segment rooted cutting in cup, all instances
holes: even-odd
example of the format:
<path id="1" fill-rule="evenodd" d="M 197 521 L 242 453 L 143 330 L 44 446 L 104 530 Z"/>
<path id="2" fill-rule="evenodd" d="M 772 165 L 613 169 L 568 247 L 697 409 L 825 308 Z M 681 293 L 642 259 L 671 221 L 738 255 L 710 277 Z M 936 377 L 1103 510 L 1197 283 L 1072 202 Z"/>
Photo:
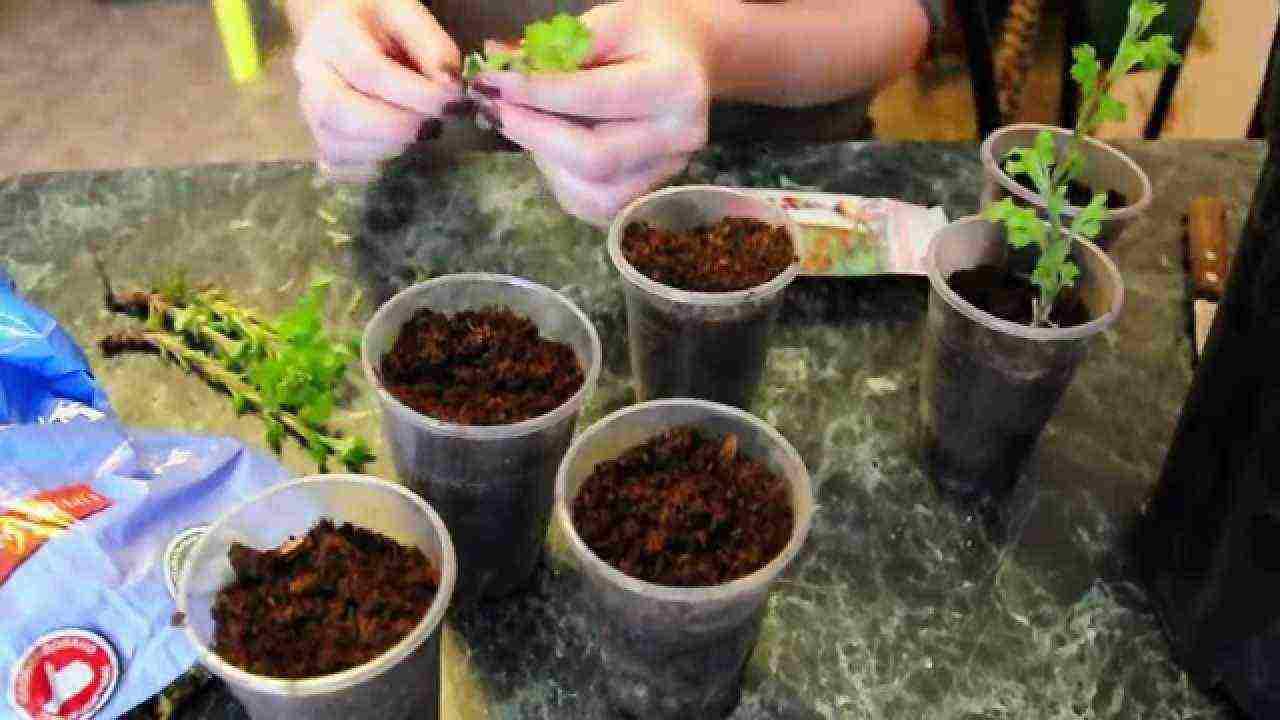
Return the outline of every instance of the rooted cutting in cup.
<path id="1" fill-rule="evenodd" d="M 594 387 L 600 371 L 601 345 L 589 319 L 562 294 L 524 279 L 480 272 L 445 276 L 407 288 L 383 305 L 367 326 L 362 345 L 364 373 L 377 393 L 383 414 L 383 428 L 399 476 L 441 513 L 456 545 L 461 569 L 458 594 L 463 601 L 509 594 L 530 578 L 543 547 L 552 505 L 555 472 L 571 438 L 579 411 Z"/>
<path id="2" fill-rule="evenodd" d="M 589 606 L 600 609 L 605 684 L 612 705 L 629 716 L 651 718 L 724 717 L 738 704 L 744 667 L 756 643 L 773 582 L 793 560 L 808 534 L 814 503 L 807 470 L 795 450 L 773 429 L 739 409 L 695 399 L 666 399 L 619 410 L 588 429 L 568 451 L 556 482 L 556 519 L 573 556 L 587 577 L 584 588 Z"/>
<path id="3" fill-rule="evenodd" d="M 664 189 L 638 199 L 616 217 L 609 231 L 609 255 L 624 281 L 631 363 L 639 400 L 673 397 L 694 397 L 746 408 L 762 377 L 770 333 L 781 306 L 783 291 L 800 271 L 794 244 L 798 232 L 786 212 L 763 201 L 729 189 L 711 186 L 684 186 Z"/>

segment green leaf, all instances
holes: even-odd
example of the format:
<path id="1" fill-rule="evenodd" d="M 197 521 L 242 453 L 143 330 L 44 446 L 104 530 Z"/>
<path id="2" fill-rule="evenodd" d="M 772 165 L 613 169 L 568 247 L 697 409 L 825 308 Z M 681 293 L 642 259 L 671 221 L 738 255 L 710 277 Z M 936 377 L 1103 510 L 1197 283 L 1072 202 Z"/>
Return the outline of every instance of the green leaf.
<path id="1" fill-rule="evenodd" d="M 1109 95 L 1104 95 L 1099 98 L 1098 109 L 1092 124 L 1099 125 L 1111 122 L 1122 122 L 1127 119 L 1127 106 L 1122 102 Z"/>
<path id="2" fill-rule="evenodd" d="M 1139 35 L 1147 31 L 1157 18 L 1165 13 L 1166 4 L 1149 0 L 1134 0 L 1130 7 L 1129 13 L 1130 27 L 1136 27 Z"/>
<path id="3" fill-rule="evenodd" d="M 1094 194 L 1090 203 L 1076 217 L 1071 226 L 1071 231 L 1076 234 L 1091 239 L 1097 237 L 1101 229 L 1101 222 L 1108 214 L 1106 202 L 1108 196 L 1104 193 Z"/>
<path id="4" fill-rule="evenodd" d="M 250 411 L 252 406 L 248 398 L 242 393 L 232 390 L 231 397 L 234 412 L 238 416 L 242 415 Z"/>
<path id="5" fill-rule="evenodd" d="M 335 439 L 331 446 L 334 453 L 347 469 L 354 472 L 362 471 L 364 465 L 376 459 L 371 450 L 361 437 L 345 437 Z"/>
<path id="6" fill-rule="evenodd" d="M 1060 273 L 1060 282 L 1063 287 L 1074 287 L 1075 281 L 1079 276 L 1079 268 L 1074 262 L 1067 261 L 1061 266 Z"/>
<path id="7" fill-rule="evenodd" d="M 1136 49 L 1138 53 L 1140 63 L 1144 69 L 1154 71 L 1162 71 L 1171 65 L 1181 63 L 1181 55 L 1174 49 L 1172 35 L 1156 35 L 1147 40 L 1136 44 Z"/>
<path id="8" fill-rule="evenodd" d="M 303 436 L 306 443 L 306 449 L 308 454 L 319 467 L 323 470 L 326 465 L 329 453 L 329 449 L 321 439 L 318 433 L 309 429 L 304 432 Z"/>
<path id="9" fill-rule="evenodd" d="M 273 418 L 267 418 L 265 422 L 267 427 L 266 438 L 266 443 L 271 450 L 278 455 L 282 452 L 282 442 L 285 436 L 285 429 L 282 423 Z"/>
<path id="10" fill-rule="evenodd" d="M 1092 89 L 1097 85 L 1099 76 L 1101 72 L 1101 66 L 1098 60 L 1096 50 L 1090 45 L 1079 45 L 1072 49 L 1074 61 L 1071 71 L 1072 78 L 1083 88 Z"/>

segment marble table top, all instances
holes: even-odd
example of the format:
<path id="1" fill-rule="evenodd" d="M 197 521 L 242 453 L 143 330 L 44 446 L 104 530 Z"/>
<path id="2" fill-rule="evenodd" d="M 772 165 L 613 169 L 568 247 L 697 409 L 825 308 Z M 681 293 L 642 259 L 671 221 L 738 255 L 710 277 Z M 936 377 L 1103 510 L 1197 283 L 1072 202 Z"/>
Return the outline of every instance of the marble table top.
<path id="1" fill-rule="evenodd" d="M 733 718 L 1221 718 L 1230 712 L 1192 686 L 1172 660 L 1159 627 L 1129 575 L 1120 540 L 1160 469 L 1193 370 L 1180 218 L 1193 195 L 1225 195 L 1240 226 L 1265 149 L 1249 142 L 1162 142 L 1121 144 L 1152 177 L 1156 202 L 1112 247 L 1126 281 L 1127 301 L 1119 322 L 1097 341 L 1051 423 L 1019 489 L 991 526 L 937 498 L 917 462 L 918 371 L 927 283 L 916 278 L 802 279 L 789 290 L 754 410 L 795 444 L 813 475 L 819 509 L 806 547 L 771 597 L 762 637 L 746 671 L 744 696 Z M 104 359 L 94 345 L 99 336 L 134 324 L 103 309 L 96 255 L 116 289 L 141 288 L 184 271 L 190 280 L 220 285 L 246 305 L 279 312 L 321 272 L 335 275 L 334 322 L 357 331 L 381 301 L 414 280 L 466 269 L 519 274 L 564 291 L 591 316 L 605 345 L 605 370 L 579 428 L 631 401 L 622 294 L 599 231 L 564 216 L 522 155 L 488 154 L 404 160 L 368 189 L 317 181 L 311 164 L 295 163 L 35 175 L 0 181 L 0 261 L 30 298 L 50 310 L 87 349 L 121 416 L 130 425 L 236 436 L 263 447 L 260 421 L 234 415 L 228 401 L 191 376 L 151 355 Z M 577 600 L 578 577 L 554 535 L 531 588 L 515 598 L 450 616 L 444 637 L 444 718 L 606 718 L 592 611 Z M 976 211 L 982 175 L 974 144 L 855 144 L 713 148 L 697 157 L 686 180 L 731 185 L 796 186 L 942 205 L 953 219 Z M 371 437 L 382 458 L 369 471 L 392 479 L 372 395 L 363 387 L 336 425 Z M 176 717 L 220 719 L 244 714 L 216 683 Z M 315 471 L 304 453 L 289 447 L 282 460 L 299 475 Z"/>

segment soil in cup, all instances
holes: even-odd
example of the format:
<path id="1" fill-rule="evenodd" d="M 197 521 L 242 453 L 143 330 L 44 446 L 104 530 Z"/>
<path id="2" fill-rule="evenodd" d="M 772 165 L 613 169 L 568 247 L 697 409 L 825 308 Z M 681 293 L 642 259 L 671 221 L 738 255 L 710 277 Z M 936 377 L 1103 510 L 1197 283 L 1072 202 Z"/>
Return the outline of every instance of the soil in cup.
<path id="1" fill-rule="evenodd" d="M 234 543 L 228 553 L 235 580 L 219 592 L 213 605 L 214 651 L 228 663 L 255 674 L 278 678 L 300 679 L 321 676 L 353 668 L 374 659 L 408 636 L 427 614 L 439 585 L 439 571 L 419 548 L 406 547 L 382 535 L 347 522 L 339 526 L 327 518 L 318 522 L 304 537 L 291 539 L 279 548 L 260 550 Z"/>
<path id="2" fill-rule="evenodd" d="M 462 425 L 498 425 L 516 423 L 548 413 L 571 399 L 584 383 L 584 373 L 573 349 L 564 343 L 543 338 L 533 321 L 506 308 L 495 307 L 449 315 L 421 307 L 403 328 L 381 365 L 382 379 L 388 392 L 406 405 L 429 417 Z"/>
<path id="3" fill-rule="evenodd" d="M 625 230 L 620 244 L 623 255 L 636 270 L 654 281 L 681 290 L 695 292 L 730 292 L 748 289 L 768 282 L 782 273 L 797 260 L 794 243 L 786 228 L 754 219 L 727 217 L 712 225 L 702 226 L 683 232 L 671 232 L 646 223 L 631 223 Z"/>
<path id="4" fill-rule="evenodd" d="M 1025 275 L 1013 272 L 1009 268 L 990 265 L 982 265 L 976 267 L 954 271 L 948 279 L 948 284 L 962 298 L 976 307 L 1006 321 L 1030 326 L 1033 320 L 1033 299 L 1039 298 L 1039 289 L 1032 285 Z M 1059 327 L 1072 327 L 1088 323 L 1092 319 L 1076 288 L 1063 288 L 1055 302 L 1049 319 Z"/>
<path id="5" fill-rule="evenodd" d="M 1088 206 L 1092 200 L 1095 191 L 1089 186 L 1078 180 L 1067 181 L 1067 200 L 1069 205 L 1080 208 Z M 1111 210 L 1123 209 L 1128 206 L 1128 198 L 1122 193 L 1113 189 L 1107 189 L 1105 193 L 1107 197 L 1107 208 Z M 1029 192 L 1038 193 L 1034 180 L 1024 172 L 1013 176 L 1013 180 Z"/>
<path id="6" fill-rule="evenodd" d="M 761 569 L 780 553 L 790 539 L 794 522 L 788 484 L 759 461 L 740 454 L 736 435 L 716 437 L 692 427 L 677 427 L 662 433 L 608 461 L 598 464 L 582 485 L 573 503 L 573 525 L 587 546 L 604 561 L 631 577 L 663 585 L 685 587 L 713 586 L 741 578 Z"/>

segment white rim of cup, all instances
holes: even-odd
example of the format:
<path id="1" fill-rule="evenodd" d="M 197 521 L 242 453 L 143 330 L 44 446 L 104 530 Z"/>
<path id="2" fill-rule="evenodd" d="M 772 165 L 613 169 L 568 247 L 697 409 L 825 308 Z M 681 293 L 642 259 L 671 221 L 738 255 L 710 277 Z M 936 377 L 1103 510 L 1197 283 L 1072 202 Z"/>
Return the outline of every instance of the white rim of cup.
<path id="1" fill-rule="evenodd" d="M 558 422 L 581 408 L 597 383 L 603 361 L 603 349 L 595 326 L 579 307 L 560 292 L 527 279 L 510 275 L 472 272 L 450 274 L 412 285 L 400 291 L 382 305 L 366 325 L 361 342 L 361 363 L 366 379 L 380 398 L 434 432 L 445 435 L 481 440 L 494 439 L 506 439 L 530 435 Z M 546 294 L 560 303 L 587 328 L 594 359 L 584 371 L 584 380 L 577 392 L 561 405 L 546 413 L 520 422 L 502 425 L 464 425 L 440 420 L 421 413 L 406 405 L 387 391 L 375 368 L 369 353 L 369 338 L 373 327 L 398 304 L 408 302 L 417 291 L 427 287 L 461 282 L 484 282 L 516 286 Z"/>
<path id="2" fill-rule="evenodd" d="M 657 198 L 693 191 L 708 191 L 732 196 L 759 208 L 761 216 L 774 216 L 773 224 L 785 226 L 795 245 L 800 237 L 798 226 L 786 211 L 752 195 L 724 187 L 709 185 L 684 185 L 665 188 L 637 198 L 616 215 L 609 229 L 607 243 L 609 255 L 615 267 L 628 282 L 652 294 L 660 296 L 676 303 L 710 306 L 727 306 L 769 297 L 783 290 L 799 275 L 801 265 L 798 259 L 780 274 L 768 282 L 739 291 L 723 292 L 702 292 L 684 291 L 648 278 L 627 261 L 621 250 L 621 238 L 632 213 L 638 206 Z"/>
<path id="3" fill-rule="evenodd" d="M 694 603 L 724 599 L 763 587 L 780 575 L 799 553 L 811 529 L 813 516 L 816 506 L 810 474 L 798 452 L 776 429 L 749 413 L 724 404 L 689 398 L 668 398 L 632 405 L 614 412 L 598 421 L 576 438 L 566 453 L 557 472 L 555 491 L 554 512 L 574 554 L 595 562 L 611 582 L 629 591 L 642 594 L 660 601 Z M 681 587 L 657 584 L 627 575 L 599 557 L 582 539 L 574 526 L 567 493 L 569 460 L 577 455 L 581 447 L 613 423 L 631 414 L 665 406 L 691 406 L 701 407 L 719 414 L 729 415 L 749 425 L 761 428 L 789 459 L 803 470 L 799 483 L 802 493 L 808 495 L 808 510 L 802 514 L 797 508 L 800 503 L 793 501 L 793 530 L 787 544 L 773 559 L 760 569 L 748 575 L 719 585 L 699 587 Z"/>
<path id="4" fill-rule="evenodd" d="M 1029 131 L 1036 134 L 1047 129 L 1057 135 L 1071 135 L 1072 131 L 1061 127 L 1034 123 L 1019 123 L 1002 127 L 991 133 L 982 144 L 980 154 L 984 167 L 995 175 L 998 181 L 1006 191 L 1026 202 L 1043 208 L 1046 203 L 1042 195 L 1026 188 L 1013 180 L 1004 170 L 1003 158 L 994 157 L 993 146 L 998 139 L 1013 132 Z M 1134 218 L 1147 210 L 1153 200 L 1153 191 L 1150 179 L 1137 163 L 1124 152 L 1094 137 L 1084 136 L 1083 141 L 1097 150 L 1117 156 L 1140 180 L 1143 189 L 1140 198 L 1124 207 L 1110 212 L 1109 220 L 1125 220 Z M 1083 208 L 1068 204 L 1063 211 L 1066 216 L 1073 217 L 1082 212 Z"/>
<path id="5" fill-rule="evenodd" d="M 441 626 L 456 583 L 457 565 L 455 552 L 448 531 L 440 517 L 421 497 L 404 487 L 373 476 L 348 474 L 309 476 L 276 485 L 233 508 L 211 525 L 206 533 L 197 540 L 191 552 L 195 556 L 202 551 L 205 543 L 219 532 L 226 523 L 246 508 L 276 494 L 302 485 L 339 483 L 374 487 L 396 493 L 413 502 L 422 512 L 436 533 L 440 543 L 440 584 L 431 605 L 423 618 L 409 635 L 383 653 L 359 666 L 335 673 L 304 679 L 285 679 L 254 674 L 227 663 L 197 637 L 189 622 L 183 621 L 183 631 L 201 656 L 201 662 L 216 674 L 257 692 L 288 697 L 323 695 L 348 689 L 385 673 L 419 648 Z M 186 586 L 190 583 L 194 565 L 189 561 L 184 568 L 179 586 L 178 609 L 185 619 L 188 611 Z M 427 548 L 419 548 L 426 554 Z"/>
<path id="6" fill-rule="evenodd" d="M 942 235 L 953 225 L 991 222 L 980 216 L 969 216 L 955 221 L 935 234 L 925 258 L 925 266 L 932 288 L 941 295 L 946 302 L 973 321 L 1013 336 L 1030 340 L 1049 341 L 1082 339 L 1098 333 L 1110 327 L 1117 319 L 1125 299 L 1125 289 L 1121 273 L 1110 256 L 1092 243 L 1078 236 L 1074 236 L 1075 243 L 1100 259 L 1107 275 L 1111 278 L 1118 288 L 1110 310 L 1101 316 L 1085 324 L 1067 328 L 1037 328 L 1007 321 L 978 308 L 962 298 L 952 289 L 938 266 L 937 259 Z"/>

